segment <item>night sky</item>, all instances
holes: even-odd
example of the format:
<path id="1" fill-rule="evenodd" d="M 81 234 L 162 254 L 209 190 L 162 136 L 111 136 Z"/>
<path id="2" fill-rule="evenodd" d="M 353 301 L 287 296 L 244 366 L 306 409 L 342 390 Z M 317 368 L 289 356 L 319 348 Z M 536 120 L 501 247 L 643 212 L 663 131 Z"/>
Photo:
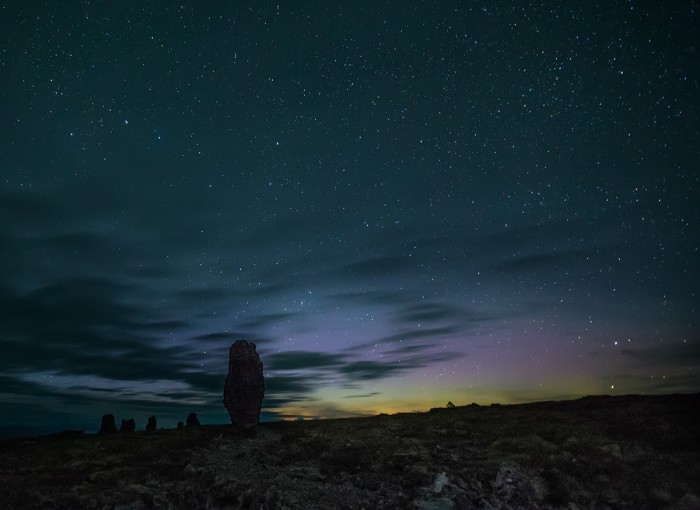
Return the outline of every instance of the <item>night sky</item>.
<path id="1" fill-rule="evenodd" d="M 263 419 L 330 417 L 426 410 L 435 406 L 573 398 L 591 394 L 667 393 L 700 391 L 700 98 L 700 20 L 697 1 L 469 2 L 465 1 L 297 2 L 52 2 L 9 0 L 0 5 L 0 422 L 4 434 L 77 428 L 96 431 L 103 413 L 135 418 L 141 430 L 152 413 L 167 428 L 196 411 L 203 423 L 229 423 L 222 401 L 229 346 L 239 337 L 255 342 L 265 368 Z"/>

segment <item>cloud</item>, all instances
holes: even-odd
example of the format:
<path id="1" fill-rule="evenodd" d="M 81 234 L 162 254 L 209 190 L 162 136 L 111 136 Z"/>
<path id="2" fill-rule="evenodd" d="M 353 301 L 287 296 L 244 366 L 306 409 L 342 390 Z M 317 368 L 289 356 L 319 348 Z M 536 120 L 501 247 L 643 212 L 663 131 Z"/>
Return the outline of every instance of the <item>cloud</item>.
<path id="1" fill-rule="evenodd" d="M 180 381 L 186 384 L 193 390 L 209 393 L 213 395 L 218 395 L 216 401 L 221 400 L 223 393 L 223 389 L 227 372 L 227 368 L 222 366 L 223 371 L 192 370 L 188 372 L 182 372 L 176 375 L 175 381 Z"/>
<path id="2" fill-rule="evenodd" d="M 366 360 L 346 363 L 338 369 L 350 382 L 356 382 L 382 379 L 391 377 L 436 363 L 453 360 L 462 356 L 462 354 L 453 352 L 444 352 L 412 357 L 403 360 L 391 361 L 376 361 Z"/>
<path id="3" fill-rule="evenodd" d="M 123 238 L 116 240 L 119 235 L 118 223 L 113 217 L 103 218 L 98 208 L 90 209 L 80 200 L 59 200 L 50 195 L 37 196 L 30 193 L 0 195 L 0 216 L 14 219 L 0 226 L 0 244 L 10 250 L 0 253 L 0 261 L 4 267 L 12 269 L 3 283 L 25 289 L 35 285 L 59 283 L 64 279 L 94 277 L 105 278 L 118 277 L 120 281 L 160 279 L 169 274 L 157 256 L 143 249 L 135 250 L 133 245 Z"/>
<path id="4" fill-rule="evenodd" d="M 189 323 L 187 321 L 174 319 L 164 319 L 166 320 L 154 321 L 148 321 L 141 324 L 140 327 L 145 330 L 161 333 L 166 333 L 185 330 L 189 327 Z"/>
<path id="5" fill-rule="evenodd" d="M 402 292 L 384 289 L 382 290 L 368 290 L 360 292 L 339 292 L 331 294 L 328 298 L 336 302 L 356 305 L 357 304 L 386 306 L 401 305 L 412 301 L 406 292 Z"/>
<path id="6" fill-rule="evenodd" d="M 346 399 L 367 398 L 382 394 L 380 393 L 382 392 L 368 392 L 370 393 L 360 394 L 349 395 L 342 397 Z"/>
<path id="7" fill-rule="evenodd" d="M 416 366 L 410 363 L 392 362 L 364 361 L 359 361 L 351 363 L 344 364 L 339 371 L 352 381 L 362 381 L 382 379 L 396 375 L 399 373 L 414 369 Z"/>
<path id="8" fill-rule="evenodd" d="M 407 342 L 401 343 L 397 346 L 388 351 L 382 351 L 386 355 L 399 355 L 404 357 L 407 355 L 415 355 L 419 353 L 425 352 L 429 352 L 435 349 L 435 344 L 428 344 L 424 343 L 418 344 Z"/>
<path id="9" fill-rule="evenodd" d="M 188 302 L 199 301 L 203 301 L 207 302 L 211 301 L 224 300 L 230 297 L 232 294 L 231 290 L 218 287 L 203 287 L 205 288 L 190 289 L 186 289 L 178 291 L 178 296 L 183 300 Z"/>
<path id="10" fill-rule="evenodd" d="M 245 330 L 263 330 L 277 323 L 289 322 L 300 314 L 289 312 L 279 312 L 277 313 L 266 313 L 254 315 L 238 324 L 238 327 Z"/>
<path id="11" fill-rule="evenodd" d="M 225 413 L 219 399 L 186 383 L 167 380 L 115 380 L 97 377 L 32 371 L 28 372 L 16 372 L 9 376 L 0 376 L 0 402 L 3 408 L 4 424 L 0 428 L 0 436 L 7 433 L 2 430 L 15 424 L 22 424 L 25 433 L 29 435 L 53 432 L 66 428 L 83 429 L 96 432 L 101 415 L 109 412 L 122 417 L 134 416 L 145 425 L 146 417 L 155 414 L 161 426 L 174 426 L 176 421 L 182 419 L 191 411 Z M 10 435 L 17 435 L 15 430 Z"/>
<path id="12" fill-rule="evenodd" d="M 559 271 L 577 265 L 589 263 L 592 260 L 598 260 L 606 254 L 611 253 L 610 249 L 599 248 L 593 249 L 577 249 L 555 250 L 548 252 L 538 252 L 529 254 L 506 258 L 487 267 L 492 272 L 514 273 L 517 274 L 528 275 L 539 272 L 546 272 Z"/>
<path id="13" fill-rule="evenodd" d="M 0 211 L 2 216 L 6 218 L 14 218 L 13 222 L 4 222 L 0 227 L 0 231 L 10 232 L 18 236 L 25 232 L 30 227 L 34 230 L 46 228 L 46 220 L 51 219 L 56 219 L 64 214 L 65 207 L 59 207 L 53 200 L 48 197 L 26 192 L 20 193 L 9 193 L 5 192 L 0 195 Z"/>
<path id="14" fill-rule="evenodd" d="M 662 376 L 656 376 L 642 375 L 630 373 L 617 373 L 611 376 L 606 376 L 599 379 L 601 388 L 607 393 L 613 390 L 609 388 L 613 383 L 615 387 L 613 391 L 617 394 L 648 393 L 657 394 L 680 393 L 693 393 L 700 392 L 700 383 L 696 375 L 685 373 L 679 373 Z"/>
<path id="15" fill-rule="evenodd" d="M 291 351 L 268 355 L 265 362 L 266 367 L 270 370 L 304 370 L 320 368 L 330 368 L 339 366 L 344 362 L 345 356 L 341 354 L 331 354 L 319 352 L 303 351 Z"/>
<path id="16" fill-rule="evenodd" d="M 411 330 L 407 329 L 403 332 L 381 337 L 377 339 L 358 344 L 355 344 L 345 349 L 346 352 L 361 352 L 369 348 L 374 348 L 385 347 L 388 345 L 394 347 L 399 352 L 405 347 L 407 348 L 412 345 L 412 341 L 417 340 L 432 339 L 437 339 L 455 335 L 460 333 L 461 329 L 456 326 L 441 326 L 432 328 L 423 328 Z"/>
<path id="17" fill-rule="evenodd" d="M 454 305 L 432 302 L 427 303 L 420 303 L 404 307 L 397 314 L 396 320 L 407 325 L 414 327 L 416 323 L 448 323 L 466 325 L 477 323 L 483 323 L 497 319 L 497 317 L 485 313 L 467 309 Z"/>
<path id="18" fill-rule="evenodd" d="M 696 366 L 700 365 L 700 335 L 696 334 L 687 339 L 662 342 L 657 343 L 651 347 L 635 349 L 623 349 L 619 353 L 634 360 L 640 365 L 658 367 L 661 365 L 666 366 L 681 367 Z"/>
<path id="19" fill-rule="evenodd" d="M 117 379 L 141 379 L 145 373 L 154 378 L 172 378 L 191 365 L 186 347 L 174 345 L 162 346 L 158 335 L 164 327 L 170 330 L 181 323 L 153 321 L 151 316 L 129 301 L 131 288 L 105 279 L 80 278 L 68 280 L 41 288 L 26 294 L 18 294 L 7 289 L 0 289 L 0 345 L 4 351 L 0 366 L 6 371 L 28 370 L 51 371 L 61 374 L 79 374 L 100 376 Z"/>
<path id="20" fill-rule="evenodd" d="M 204 350 L 208 353 L 218 353 L 223 359 L 227 361 L 229 348 L 238 340 L 242 339 L 255 344 L 257 348 L 275 342 L 271 339 L 254 333 L 230 332 L 214 332 L 193 336 L 185 344 L 200 351 Z"/>
<path id="21" fill-rule="evenodd" d="M 305 376 L 299 375 L 278 375 L 274 376 L 265 376 L 265 390 L 266 394 L 276 395 L 301 394 L 309 394 L 313 392 L 318 384 L 318 378 L 309 375 Z"/>
<path id="22" fill-rule="evenodd" d="M 18 372 L 0 375 L 0 402 L 4 403 L 10 401 L 22 400 L 26 405 L 31 405 L 32 399 L 27 397 L 37 396 L 46 393 L 46 389 L 45 385 L 27 379 L 23 377 L 24 373 Z"/>
<path id="23" fill-rule="evenodd" d="M 460 320 L 462 317 L 460 309 L 455 306 L 438 303 L 419 303 L 405 308 L 399 312 L 398 320 L 407 323 L 439 322 Z"/>
<path id="24" fill-rule="evenodd" d="M 433 346 L 421 346 L 421 349 L 405 350 L 398 349 L 386 355 L 385 359 L 371 360 L 353 360 L 349 353 L 330 354 L 310 351 L 295 351 L 279 353 L 268 356 L 265 361 L 267 370 L 293 372 L 293 375 L 265 377 L 266 393 L 266 404 L 281 407 L 287 404 L 301 402 L 308 398 L 317 390 L 329 384 L 342 388 L 355 389 L 359 387 L 358 383 L 383 379 L 402 374 L 437 363 L 454 360 L 463 354 L 452 352 L 428 352 Z M 399 359 L 390 359 L 392 354 L 397 354 Z"/>

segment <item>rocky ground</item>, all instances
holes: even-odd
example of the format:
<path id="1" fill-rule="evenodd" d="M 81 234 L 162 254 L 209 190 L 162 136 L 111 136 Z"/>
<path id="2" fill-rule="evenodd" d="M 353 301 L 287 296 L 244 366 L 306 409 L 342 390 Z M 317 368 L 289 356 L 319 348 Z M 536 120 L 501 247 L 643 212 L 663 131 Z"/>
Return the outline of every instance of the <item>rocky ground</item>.
<path id="1" fill-rule="evenodd" d="M 445 509 L 497 508 L 634 509 L 700 509 L 700 394 L 667 396 L 589 397 L 573 401 L 506 406 L 466 406 L 420 413 L 350 419 L 261 424 L 255 436 L 247 436 L 226 425 L 102 436 L 58 437 L 0 442 L 0 508 L 184 509 L 199 508 L 380 509 L 384 508 Z"/>

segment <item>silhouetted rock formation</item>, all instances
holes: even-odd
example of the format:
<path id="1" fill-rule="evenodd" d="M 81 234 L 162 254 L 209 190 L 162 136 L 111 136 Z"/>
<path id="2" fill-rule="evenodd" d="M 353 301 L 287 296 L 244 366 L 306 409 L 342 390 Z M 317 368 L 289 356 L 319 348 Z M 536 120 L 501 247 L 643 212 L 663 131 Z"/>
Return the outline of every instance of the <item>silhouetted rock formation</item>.
<path id="1" fill-rule="evenodd" d="M 121 426 L 119 432 L 134 432 L 135 430 L 135 421 L 133 418 L 127 419 L 129 420 L 122 419 Z"/>
<path id="2" fill-rule="evenodd" d="M 455 407 L 455 405 L 450 401 L 449 400 L 446 406 L 446 408 L 450 409 L 454 409 Z"/>
<path id="3" fill-rule="evenodd" d="M 156 431 L 157 429 L 157 421 L 155 416 L 148 417 L 148 421 L 146 427 L 146 432 L 147 432 L 151 433 Z"/>
<path id="4" fill-rule="evenodd" d="M 246 429 L 251 429 L 259 423 L 259 417 L 265 390 L 263 374 L 263 366 L 256 351 L 256 345 L 243 340 L 238 340 L 231 347 L 229 353 L 229 368 L 224 387 L 224 404 L 229 413 L 232 422 Z"/>
<path id="5" fill-rule="evenodd" d="M 178 421 L 177 424 L 177 428 L 180 429 L 184 428 L 184 423 L 182 421 Z"/>
<path id="6" fill-rule="evenodd" d="M 196 413 L 190 413 L 187 418 L 186 421 L 186 427 L 199 426 L 200 424 Z"/>
<path id="7" fill-rule="evenodd" d="M 117 432 L 116 424 L 115 422 L 115 418 L 113 414 L 107 414 L 103 415 L 99 432 L 101 434 L 112 434 Z"/>

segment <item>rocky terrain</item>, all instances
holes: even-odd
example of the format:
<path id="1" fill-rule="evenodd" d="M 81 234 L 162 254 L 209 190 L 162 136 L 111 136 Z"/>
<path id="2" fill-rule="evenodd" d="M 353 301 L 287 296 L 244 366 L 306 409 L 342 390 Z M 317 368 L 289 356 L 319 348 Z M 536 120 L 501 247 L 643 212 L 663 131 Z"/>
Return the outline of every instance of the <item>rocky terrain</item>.
<path id="1" fill-rule="evenodd" d="M 469 406 L 433 410 L 423 413 L 334 420 L 260 424 L 255 435 L 246 434 L 228 424 L 168 430 L 91 436 L 66 434 L 48 438 L 6 441 L 0 444 L 0 508 L 178 509 L 183 508 L 235 509 L 242 508 L 365 509 L 413 508 L 417 509 L 526 508 L 605 509 L 700 509 L 700 394 L 661 396 L 589 397 L 573 401 L 513 405 Z"/>

